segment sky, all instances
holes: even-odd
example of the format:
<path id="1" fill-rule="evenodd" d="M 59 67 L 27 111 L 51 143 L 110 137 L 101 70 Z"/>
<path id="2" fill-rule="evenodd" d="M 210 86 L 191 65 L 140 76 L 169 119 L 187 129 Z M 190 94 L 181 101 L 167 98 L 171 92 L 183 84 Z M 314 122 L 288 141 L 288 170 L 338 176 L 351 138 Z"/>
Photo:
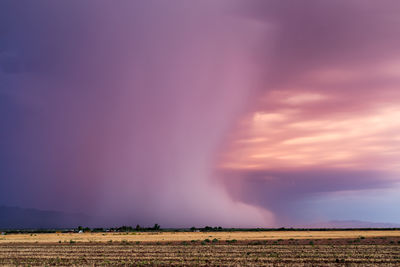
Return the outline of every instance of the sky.
<path id="1" fill-rule="evenodd" d="M 332 220 L 358 220 L 399 223 L 400 182 L 400 3 L 394 0 L 285 1 L 280 0 L 132 1 L 19 1 L 0 1 L 0 205 L 83 213 L 95 216 L 98 224 L 160 225 L 171 227 L 218 225 L 226 227 L 266 227 L 307 224 Z"/>

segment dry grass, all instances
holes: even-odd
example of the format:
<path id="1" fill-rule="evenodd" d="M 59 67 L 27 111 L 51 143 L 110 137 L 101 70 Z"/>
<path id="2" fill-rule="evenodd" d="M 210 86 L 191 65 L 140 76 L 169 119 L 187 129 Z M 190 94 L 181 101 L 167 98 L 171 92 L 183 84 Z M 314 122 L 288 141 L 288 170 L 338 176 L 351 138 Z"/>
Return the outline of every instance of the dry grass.
<path id="1" fill-rule="evenodd" d="M 163 266 L 301 266 L 400 266 L 400 231 L 322 231 L 300 232 L 281 231 L 277 232 L 189 232 L 127 233 L 39 234 L 13 234 L 0 236 L 0 266 L 136 266 L 140 265 Z"/>
<path id="2" fill-rule="evenodd" d="M 62 233 L 36 234 L 9 234 L 0 236 L 0 244 L 4 243 L 27 242 L 49 243 L 68 242 L 72 240 L 76 242 L 109 242 L 111 239 L 114 243 L 123 241 L 134 242 L 138 241 L 143 242 L 166 242 L 185 241 L 211 239 L 226 240 L 230 240 L 234 239 L 240 241 L 263 240 L 292 239 L 326 239 L 357 238 L 361 236 L 366 237 L 379 237 L 383 236 L 390 237 L 400 237 L 400 231 L 264 231 L 258 232 L 150 232 L 138 233 L 134 232 L 130 233 Z"/>

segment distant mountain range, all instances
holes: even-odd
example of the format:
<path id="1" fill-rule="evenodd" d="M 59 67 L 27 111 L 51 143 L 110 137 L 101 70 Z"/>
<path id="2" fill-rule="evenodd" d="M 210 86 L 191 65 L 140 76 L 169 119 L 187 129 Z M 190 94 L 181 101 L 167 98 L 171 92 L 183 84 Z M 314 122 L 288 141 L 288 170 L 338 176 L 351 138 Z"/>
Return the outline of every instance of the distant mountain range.
<path id="1" fill-rule="evenodd" d="M 306 225 L 299 226 L 295 226 L 297 227 L 304 228 L 400 228 L 400 224 L 389 223 L 373 222 L 362 221 L 354 220 L 333 220 L 331 221 L 314 223 Z"/>
<path id="2" fill-rule="evenodd" d="M 75 228 L 80 225 L 88 225 L 90 221 L 90 217 L 84 214 L 72 213 L 67 213 L 56 211 L 47 211 L 35 209 L 30 209 L 15 207 L 0 206 L 0 229 L 40 229 L 71 228 Z"/>

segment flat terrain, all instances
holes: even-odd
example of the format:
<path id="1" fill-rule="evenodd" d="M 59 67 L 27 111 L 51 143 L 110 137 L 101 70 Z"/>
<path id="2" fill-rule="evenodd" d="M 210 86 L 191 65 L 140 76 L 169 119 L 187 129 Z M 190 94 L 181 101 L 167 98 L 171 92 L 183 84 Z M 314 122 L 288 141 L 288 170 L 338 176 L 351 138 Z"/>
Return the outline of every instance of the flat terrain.
<path id="1" fill-rule="evenodd" d="M 189 232 L 129 233 L 37 234 L 12 234 L 0 236 L 0 265 L 29 265 L 33 266 L 54 265 L 68 266 L 73 265 L 119 265 L 123 266 L 134 265 L 175 265 L 230 266 L 234 265 L 261 266 L 390 266 L 400 266 L 400 231 L 290 231 L 264 232 Z"/>
<path id="2" fill-rule="evenodd" d="M 357 238 L 361 236 L 366 237 L 379 237 L 383 236 L 390 237 L 400 237 L 400 231 L 361 231 L 356 230 L 352 231 L 260 231 L 226 232 L 141 232 L 119 233 L 70 233 L 12 234 L 0 236 L 0 244 L 14 242 L 34 242 L 43 243 L 68 242 L 72 240 L 76 242 L 110 242 L 108 241 L 119 242 L 126 241 L 133 242 L 137 241 L 146 242 L 164 242 L 200 240 L 216 238 L 221 241 L 230 240 L 234 239 L 238 241 L 270 240 L 279 239 L 307 239 L 352 238 Z"/>

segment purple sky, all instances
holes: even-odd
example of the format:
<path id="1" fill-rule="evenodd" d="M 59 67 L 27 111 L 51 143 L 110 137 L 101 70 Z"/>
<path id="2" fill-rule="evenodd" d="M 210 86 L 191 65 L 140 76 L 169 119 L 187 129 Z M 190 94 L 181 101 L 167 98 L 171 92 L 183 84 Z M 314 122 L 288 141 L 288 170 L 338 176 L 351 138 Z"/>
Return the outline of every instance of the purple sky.
<path id="1" fill-rule="evenodd" d="M 177 227 L 211 225 L 264 227 L 343 219 L 400 222 L 396 209 L 400 204 L 400 162 L 400 3 L 396 1 L 213 1 L 72 1 L 1 1 L 0 7 L 0 205 L 16 206 L 84 213 L 97 216 L 103 224 L 158 224 Z"/>

